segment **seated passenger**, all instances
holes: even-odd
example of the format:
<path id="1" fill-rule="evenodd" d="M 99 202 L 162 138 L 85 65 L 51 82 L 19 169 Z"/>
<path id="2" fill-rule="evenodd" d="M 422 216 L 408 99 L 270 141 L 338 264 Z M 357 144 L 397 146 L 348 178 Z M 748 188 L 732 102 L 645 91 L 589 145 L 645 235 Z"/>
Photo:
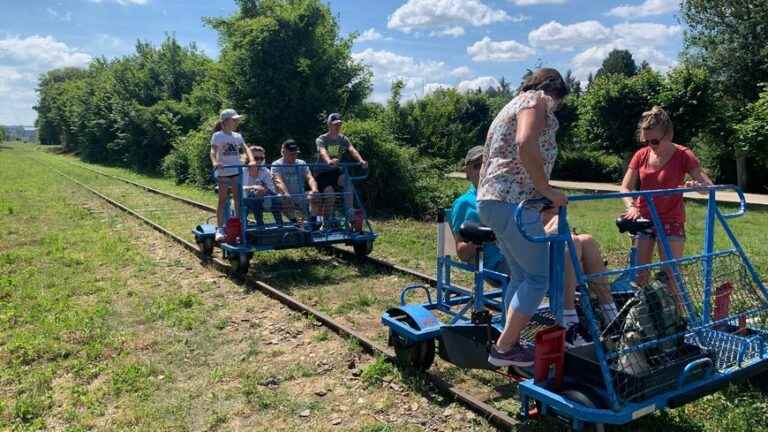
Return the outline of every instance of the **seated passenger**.
<path id="1" fill-rule="evenodd" d="M 316 145 L 318 154 L 317 167 L 314 169 L 319 191 L 324 194 L 329 194 L 346 189 L 345 200 L 344 204 L 347 211 L 351 211 L 353 207 L 353 201 L 351 191 L 346 187 L 348 180 L 342 173 L 339 163 L 358 162 L 364 169 L 368 165 L 346 136 L 341 133 L 342 123 L 341 114 L 333 113 L 328 116 L 327 120 L 328 132 L 316 138 Z M 332 216 L 335 200 L 334 195 L 323 197 L 320 210 L 321 216 L 326 217 Z"/>
<path id="2" fill-rule="evenodd" d="M 462 261 L 470 263 L 474 262 L 480 246 L 462 239 L 459 230 L 462 224 L 466 222 L 472 222 L 481 223 L 477 211 L 476 189 L 479 179 L 479 174 L 482 164 L 483 146 L 475 146 L 468 151 L 464 161 L 464 167 L 467 180 L 471 183 L 467 191 L 455 200 L 452 206 L 449 221 L 456 243 L 456 249 L 458 256 Z M 499 248 L 493 243 L 488 243 L 483 246 L 484 265 L 487 269 L 508 275 L 509 270 Z M 489 281 L 493 286 L 499 286 L 497 282 Z"/>
<path id="3" fill-rule="evenodd" d="M 317 216 L 315 201 L 312 196 L 318 192 L 316 182 L 306 162 L 297 158 L 300 149 L 294 140 L 289 139 L 282 143 L 281 153 L 282 157 L 272 163 L 272 174 L 276 190 L 283 198 L 281 208 L 283 212 L 287 214 L 291 221 L 295 222 L 299 219 L 308 219 L 308 216 Z M 305 184 L 309 186 L 309 192 L 305 192 Z"/>
<path id="4" fill-rule="evenodd" d="M 566 342 L 570 345 L 580 345 L 586 343 L 589 338 L 587 329 L 579 325 L 579 320 L 575 305 L 575 292 L 577 284 L 575 273 L 570 257 L 566 250 L 565 265 L 563 326 L 567 329 Z M 589 274 L 607 272 L 598 242 L 590 234 L 572 234 L 577 256 L 585 273 Z M 590 281 L 589 290 L 597 296 L 604 325 L 609 324 L 617 316 L 618 311 L 611 293 L 610 284 L 605 278 Z M 558 220 L 557 209 L 547 209 L 542 212 L 542 220 L 545 231 L 549 236 L 558 232 Z"/>
<path id="5" fill-rule="evenodd" d="M 263 214 L 264 209 L 271 210 L 276 224 L 283 224 L 279 202 L 270 198 L 277 195 L 276 188 L 270 171 L 265 165 L 265 151 L 263 147 L 254 145 L 249 147 L 254 161 L 257 165 L 244 171 L 243 178 L 243 191 L 246 196 L 245 205 L 248 211 L 252 211 L 254 215 L 257 225 L 264 225 Z"/>

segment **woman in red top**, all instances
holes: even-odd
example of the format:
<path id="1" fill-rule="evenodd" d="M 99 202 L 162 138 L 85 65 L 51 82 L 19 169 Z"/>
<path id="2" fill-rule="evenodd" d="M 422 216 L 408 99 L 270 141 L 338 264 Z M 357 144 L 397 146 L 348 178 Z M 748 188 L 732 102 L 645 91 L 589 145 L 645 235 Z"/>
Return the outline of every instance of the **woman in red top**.
<path id="1" fill-rule="evenodd" d="M 638 125 L 638 140 L 644 147 L 636 152 L 632 159 L 622 182 L 621 192 L 629 192 L 636 189 L 637 184 L 641 190 L 674 189 L 682 186 L 695 187 L 712 185 L 711 181 L 702 170 L 698 159 L 689 148 L 673 143 L 673 125 L 668 115 L 661 107 L 656 106 L 651 110 L 643 113 Z M 653 200 L 670 245 L 673 258 L 679 258 L 683 255 L 685 236 L 685 208 L 682 194 L 654 197 Z M 662 261 L 666 259 L 660 242 L 652 236 L 640 236 L 638 243 L 637 265 L 649 264 L 653 257 L 654 245 L 658 244 L 659 257 Z M 646 200 L 641 197 L 636 200 L 628 197 L 624 199 L 627 209 L 624 217 L 635 220 L 640 217 L 650 219 L 650 212 Z M 648 272 L 641 272 L 637 281 L 641 285 L 648 282 Z M 694 179 L 685 183 L 686 175 L 690 175 Z"/>

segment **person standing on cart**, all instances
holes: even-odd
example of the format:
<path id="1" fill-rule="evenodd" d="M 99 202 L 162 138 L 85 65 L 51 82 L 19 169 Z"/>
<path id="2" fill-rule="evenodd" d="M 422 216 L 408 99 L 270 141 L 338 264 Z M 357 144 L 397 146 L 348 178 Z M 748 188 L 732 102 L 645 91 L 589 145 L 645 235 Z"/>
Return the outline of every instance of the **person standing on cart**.
<path id="1" fill-rule="evenodd" d="M 341 115 L 337 113 L 328 115 L 327 122 L 328 132 L 319 136 L 316 140 L 316 145 L 318 154 L 317 165 L 314 172 L 320 192 L 324 194 L 332 194 L 341 190 L 345 192 L 345 207 L 348 212 L 353 211 L 353 201 L 352 192 L 347 179 L 339 165 L 341 163 L 358 162 L 364 170 L 368 165 L 346 136 L 341 133 L 343 121 Z M 322 197 L 320 210 L 323 217 L 332 216 L 335 199 L 333 195 Z M 347 215 L 350 219 L 352 215 Z"/>
<path id="2" fill-rule="evenodd" d="M 245 170 L 243 174 L 243 190 L 247 197 L 245 204 L 248 209 L 253 212 L 257 225 L 264 225 L 263 214 L 264 209 L 271 210 L 276 224 L 280 225 L 283 223 L 280 211 L 280 204 L 277 199 L 271 199 L 277 195 L 275 184 L 270 171 L 265 164 L 266 159 L 265 154 L 265 149 L 260 146 L 249 146 L 254 162 L 258 165 L 248 170 Z"/>
<path id="3" fill-rule="evenodd" d="M 240 215 L 240 203 L 238 185 L 238 180 L 241 168 L 240 151 L 245 150 L 248 165 L 255 165 L 250 149 L 246 147 L 242 136 L 235 131 L 242 117 L 233 109 L 225 109 L 220 114 L 220 118 L 214 128 L 214 132 L 211 138 L 211 146 L 210 157 L 218 184 L 217 228 L 215 236 L 216 241 L 221 241 L 224 237 L 224 211 L 228 197 L 228 193 L 231 191 L 235 207 L 236 214 Z"/>
<path id="4" fill-rule="evenodd" d="M 712 182 L 702 170 L 698 159 L 691 149 L 673 142 L 674 130 L 672 121 L 664 109 L 656 105 L 649 111 L 643 113 L 638 124 L 637 136 L 642 148 L 636 152 L 630 162 L 621 186 L 621 192 L 629 192 L 636 189 L 643 190 L 672 189 L 684 186 L 688 187 L 711 186 Z M 654 197 L 653 200 L 670 247 L 672 256 L 668 259 L 680 258 L 683 254 L 685 238 L 685 206 L 682 194 Z M 657 246 L 660 259 L 666 260 L 662 245 L 655 234 L 639 234 L 637 246 L 637 265 L 649 264 L 653 258 L 655 245 Z M 623 199 L 626 207 L 624 218 L 634 220 L 639 218 L 652 219 L 648 204 L 643 197 L 636 199 L 627 197 Z M 648 281 L 649 276 L 647 271 L 640 271 L 636 282 L 640 285 L 645 285 Z M 694 179 L 685 183 L 686 175 Z M 674 284 L 674 278 L 669 278 Z"/>
<path id="5" fill-rule="evenodd" d="M 526 199 L 547 197 L 555 208 L 567 205 L 567 196 L 550 186 L 549 179 L 557 154 L 556 134 L 559 124 L 554 114 L 569 90 L 558 70 L 543 68 L 535 71 L 525 79 L 517 96 L 502 109 L 489 128 L 485 146 L 478 190 L 478 210 L 481 221 L 495 232 L 498 244 L 508 264 L 510 280 L 508 290 L 513 293 L 508 310 L 505 326 L 497 342 L 491 349 L 488 360 L 492 365 L 500 367 L 508 366 L 531 367 L 534 361 L 533 349 L 519 343 L 521 332 L 538 308 L 546 293 L 549 285 L 548 274 L 549 257 L 547 243 L 530 243 L 521 233 L 513 217 L 517 205 Z M 526 209 L 522 216 L 525 221 L 536 221 L 526 226 L 526 231 L 532 236 L 545 236 L 544 227 L 537 209 Z"/>
<path id="6" fill-rule="evenodd" d="M 298 144 L 292 138 L 282 142 L 281 151 L 282 157 L 271 164 L 273 178 L 277 192 L 282 196 L 282 209 L 294 223 L 298 216 L 305 220 L 308 215 L 317 216 L 314 196 L 318 191 L 317 184 L 306 162 L 297 157 L 300 152 Z M 309 186 L 309 192 L 305 192 L 305 185 Z"/>

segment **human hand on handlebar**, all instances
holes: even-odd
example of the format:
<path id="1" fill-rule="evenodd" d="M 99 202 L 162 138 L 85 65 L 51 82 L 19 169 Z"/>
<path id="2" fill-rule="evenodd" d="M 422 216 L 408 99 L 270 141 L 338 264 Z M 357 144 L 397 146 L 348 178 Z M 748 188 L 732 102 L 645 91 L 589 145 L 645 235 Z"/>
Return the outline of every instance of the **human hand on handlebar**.
<path id="1" fill-rule="evenodd" d="M 555 189 L 550 186 L 545 190 L 541 192 L 543 196 L 551 201 L 552 207 L 556 208 L 566 206 L 568 202 L 568 196 L 559 191 Z"/>
<path id="2" fill-rule="evenodd" d="M 696 192 L 702 195 L 706 195 L 707 194 L 706 185 L 698 181 L 694 180 L 690 180 L 685 183 L 685 187 L 688 188 L 696 189 Z"/>
<path id="3" fill-rule="evenodd" d="M 636 220 L 641 217 L 641 215 L 640 211 L 637 207 L 633 206 L 628 208 L 626 212 L 622 215 L 623 218 L 631 220 Z"/>
<path id="4" fill-rule="evenodd" d="M 363 169 L 367 169 L 368 167 L 368 162 L 365 160 L 360 160 L 360 164 Z"/>

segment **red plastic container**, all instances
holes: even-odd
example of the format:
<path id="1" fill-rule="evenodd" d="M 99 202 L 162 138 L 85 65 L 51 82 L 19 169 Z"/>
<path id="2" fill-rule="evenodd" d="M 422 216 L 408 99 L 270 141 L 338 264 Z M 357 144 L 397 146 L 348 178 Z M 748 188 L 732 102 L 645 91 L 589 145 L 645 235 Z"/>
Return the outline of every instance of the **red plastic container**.
<path id="1" fill-rule="evenodd" d="M 225 227 L 225 239 L 226 243 L 231 244 L 236 244 L 240 243 L 240 239 L 242 227 L 240 219 L 236 217 L 232 217 L 227 220 Z"/>
<path id="2" fill-rule="evenodd" d="M 734 288 L 730 282 L 726 282 L 716 288 L 715 293 L 715 298 L 713 314 L 713 320 L 715 321 L 723 319 L 729 315 L 731 302 L 731 296 Z"/>
<path id="3" fill-rule="evenodd" d="M 351 213 L 350 223 L 354 232 L 360 232 L 363 230 L 364 216 L 362 209 L 353 209 Z"/>
<path id="4" fill-rule="evenodd" d="M 537 383 L 543 383 L 549 380 L 552 371 L 554 380 L 553 385 L 554 388 L 558 388 L 562 385 L 564 370 L 565 340 L 565 329 L 556 326 L 537 332 L 535 339 L 534 380 Z"/>

